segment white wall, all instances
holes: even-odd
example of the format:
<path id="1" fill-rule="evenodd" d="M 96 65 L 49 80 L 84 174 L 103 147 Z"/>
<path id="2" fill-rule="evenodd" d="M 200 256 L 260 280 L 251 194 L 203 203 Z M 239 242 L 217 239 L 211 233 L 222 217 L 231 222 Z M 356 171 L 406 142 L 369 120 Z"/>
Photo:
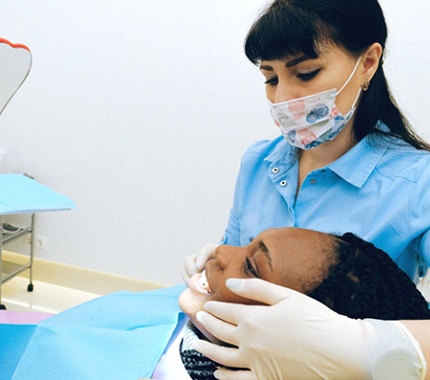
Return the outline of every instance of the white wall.
<path id="1" fill-rule="evenodd" d="M 399 105 L 420 135 L 430 142 L 430 126 L 428 112 L 430 105 L 430 73 L 428 64 L 430 59 L 430 40 L 429 35 L 430 13 L 430 2 L 426 0 L 379 0 L 384 10 L 389 32 L 386 60 L 386 73 L 394 95 Z"/>
<path id="2" fill-rule="evenodd" d="M 0 146 L 7 149 L 7 156 L 0 169 L 4 172 L 27 172 L 44 184 L 72 198 L 79 208 L 75 211 L 39 214 L 38 234 L 47 236 L 47 249 L 36 254 L 42 258 L 167 284 L 175 284 L 181 282 L 179 271 L 183 258 L 208 241 L 217 241 L 222 235 L 227 219 L 240 158 L 247 146 L 257 139 L 274 137 L 277 133 L 269 116 L 260 74 L 245 58 L 242 47 L 245 34 L 265 0 L 139 0 L 77 0 L 59 1 L 1 0 L 0 5 L 0 36 L 29 46 L 33 54 L 33 66 L 29 77 L 0 117 Z M 426 0 L 383 0 L 391 32 L 386 67 L 397 97 L 421 133 L 430 140 L 426 116 L 429 103 L 428 44 L 427 26 L 430 20 L 430 3 Z"/>

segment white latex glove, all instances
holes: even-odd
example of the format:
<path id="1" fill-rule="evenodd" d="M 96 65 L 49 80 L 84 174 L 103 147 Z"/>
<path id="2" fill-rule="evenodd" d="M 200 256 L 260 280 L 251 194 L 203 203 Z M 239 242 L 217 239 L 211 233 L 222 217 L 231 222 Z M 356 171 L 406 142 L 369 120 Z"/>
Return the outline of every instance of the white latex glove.
<path id="1" fill-rule="evenodd" d="M 425 378 L 426 363 L 418 342 L 401 323 L 368 319 L 356 320 L 339 315 L 321 303 L 295 291 L 257 279 L 237 280 L 229 279 L 227 283 L 228 287 L 237 294 L 269 305 L 246 305 L 216 302 L 209 302 L 204 306 L 208 312 L 201 311 L 197 315 L 198 319 L 214 336 L 236 347 L 217 346 L 206 341 L 196 341 L 195 348 L 199 351 L 216 362 L 228 367 L 249 369 L 247 380 L 266 379 L 337 379 L 416 380 Z M 215 372 L 218 379 L 237 379 L 236 372 L 222 369 Z M 242 377 L 247 371 L 240 371 Z"/>
<path id="2" fill-rule="evenodd" d="M 202 247 L 199 251 L 187 257 L 184 262 L 181 270 L 181 274 L 184 282 L 188 285 L 190 279 L 193 275 L 202 271 L 208 259 L 214 252 L 216 248 L 219 244 L 213 243 L 208 243 Z"/>

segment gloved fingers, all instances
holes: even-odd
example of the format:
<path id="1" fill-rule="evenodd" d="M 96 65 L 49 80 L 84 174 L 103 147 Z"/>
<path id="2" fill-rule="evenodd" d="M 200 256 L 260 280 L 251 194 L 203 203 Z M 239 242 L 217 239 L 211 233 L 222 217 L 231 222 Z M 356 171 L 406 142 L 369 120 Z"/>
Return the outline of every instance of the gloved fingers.
<path id="1" fill-rule="evenodd" d="M 204 304 L 204 310 L 211 314 L 219 320 L 226 322 L 231 325 L 237 326 L 239 323 L 244 321 L 249 314 L 251 308 L 257 307 L 257 305 L 247 305 L 241 304 L 229 303 L 218 301 L 209 301 Z"/>
<path id="2" fill-rule="evenodd" d="M 225 368 L 218 368 L 214 373 L 214 375 L 217 379 L 222 380 L 258 380 L 258 379 L 254 374 L 254 373 L 249 370 L 229 370 Z"/>
<path id="3" fill-rule="evenodd" d="M 234 368 L 245 368 L 245 364 L 242 361 L 237 353 L 239 349 L 235 347 L 230 347 L 222 346 L 203 340 L 197 340 L 193 342 L 194 349 L 201 353 L 207 357 L 223 366 Z"/>
<path id="4" fill-rule="evenodd" d="M 195 259 L 194 255 L 191 255 L 186 258 L 181 269 L 181 274 L 182 278 L 186 284 L 187 286 L 189 283 L 190 279 L 193 275 L 197 273 L 196 269 L 195 268 Z"/>
<path id="5" fill-rule="evenodd" d="M 226 283 L 227 287 L 237 295 L 269 305 L 273 305 L 292 296 L 302 295 L 301 294 L 291 289 L 284 287 L 256 278 L 250 279 L 228 279 Z"/>
<path id="6" fill-rule="evenodd" d="M 233 324 L 231 324 L 226 321 L 219 319 L 212 315 L 204 311 L 199 311 L 196 315 L 197 320 L 201 323 L 208 332 L 220 340 L 229 344 L 237 346 L 237 342 L 234 339 L 234 331 L 237 327 Z"/>
<path id="7" fill-rule="evenodd" d="M 214 252 L 218 244 L 212 243 L 208 243 L 201 248 L 200 251 L 196 252 L 185 259 L 183 265 L 181 269 L 181 274 L 182 278 L 186 285 L 188 285 L 191 277 L 197 273 L 203 270 L 208 259 Z"/>
<path id="8" fill-rule="evenodd" d="M 203 270 L 208 259 L 214 252 L 216 248 L 219 244 L 211 243 L 209 243 L 204 246 L 201 249 L 198 253 L 198 254 L 195 261 L 195 269 L 198 273 L 199 272 Z"/>

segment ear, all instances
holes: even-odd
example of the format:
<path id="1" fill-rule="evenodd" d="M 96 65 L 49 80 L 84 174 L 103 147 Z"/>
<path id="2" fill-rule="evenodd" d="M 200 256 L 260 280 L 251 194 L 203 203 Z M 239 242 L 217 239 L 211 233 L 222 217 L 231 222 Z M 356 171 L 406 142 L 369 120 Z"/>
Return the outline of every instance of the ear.
<path id="1" fill-rule="evenodd" d="M 382 56 L 383 50 L 382 46 L 378 43 L 374 43 L 363 53 L 362 66 L 363 69 L 362 73 L 363 79 L 363 83 L 370 82 L 379 67 L 379 63 Z"/>

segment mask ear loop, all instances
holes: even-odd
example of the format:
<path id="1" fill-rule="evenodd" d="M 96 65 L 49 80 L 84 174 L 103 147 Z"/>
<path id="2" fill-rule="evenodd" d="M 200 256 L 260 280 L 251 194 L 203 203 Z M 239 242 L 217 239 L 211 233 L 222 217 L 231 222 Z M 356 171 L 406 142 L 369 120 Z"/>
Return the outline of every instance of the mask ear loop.
<path id="1" fill-rule="evenodd" d="M 340 94 L 347 85 L 348 85 L 356 71 L 360 62 L 362 57 L 360 55 L 360 58 L 358 59 L 352 72 L 347 80 L 341 88 L 336 94 L 336 96 Z"/>

